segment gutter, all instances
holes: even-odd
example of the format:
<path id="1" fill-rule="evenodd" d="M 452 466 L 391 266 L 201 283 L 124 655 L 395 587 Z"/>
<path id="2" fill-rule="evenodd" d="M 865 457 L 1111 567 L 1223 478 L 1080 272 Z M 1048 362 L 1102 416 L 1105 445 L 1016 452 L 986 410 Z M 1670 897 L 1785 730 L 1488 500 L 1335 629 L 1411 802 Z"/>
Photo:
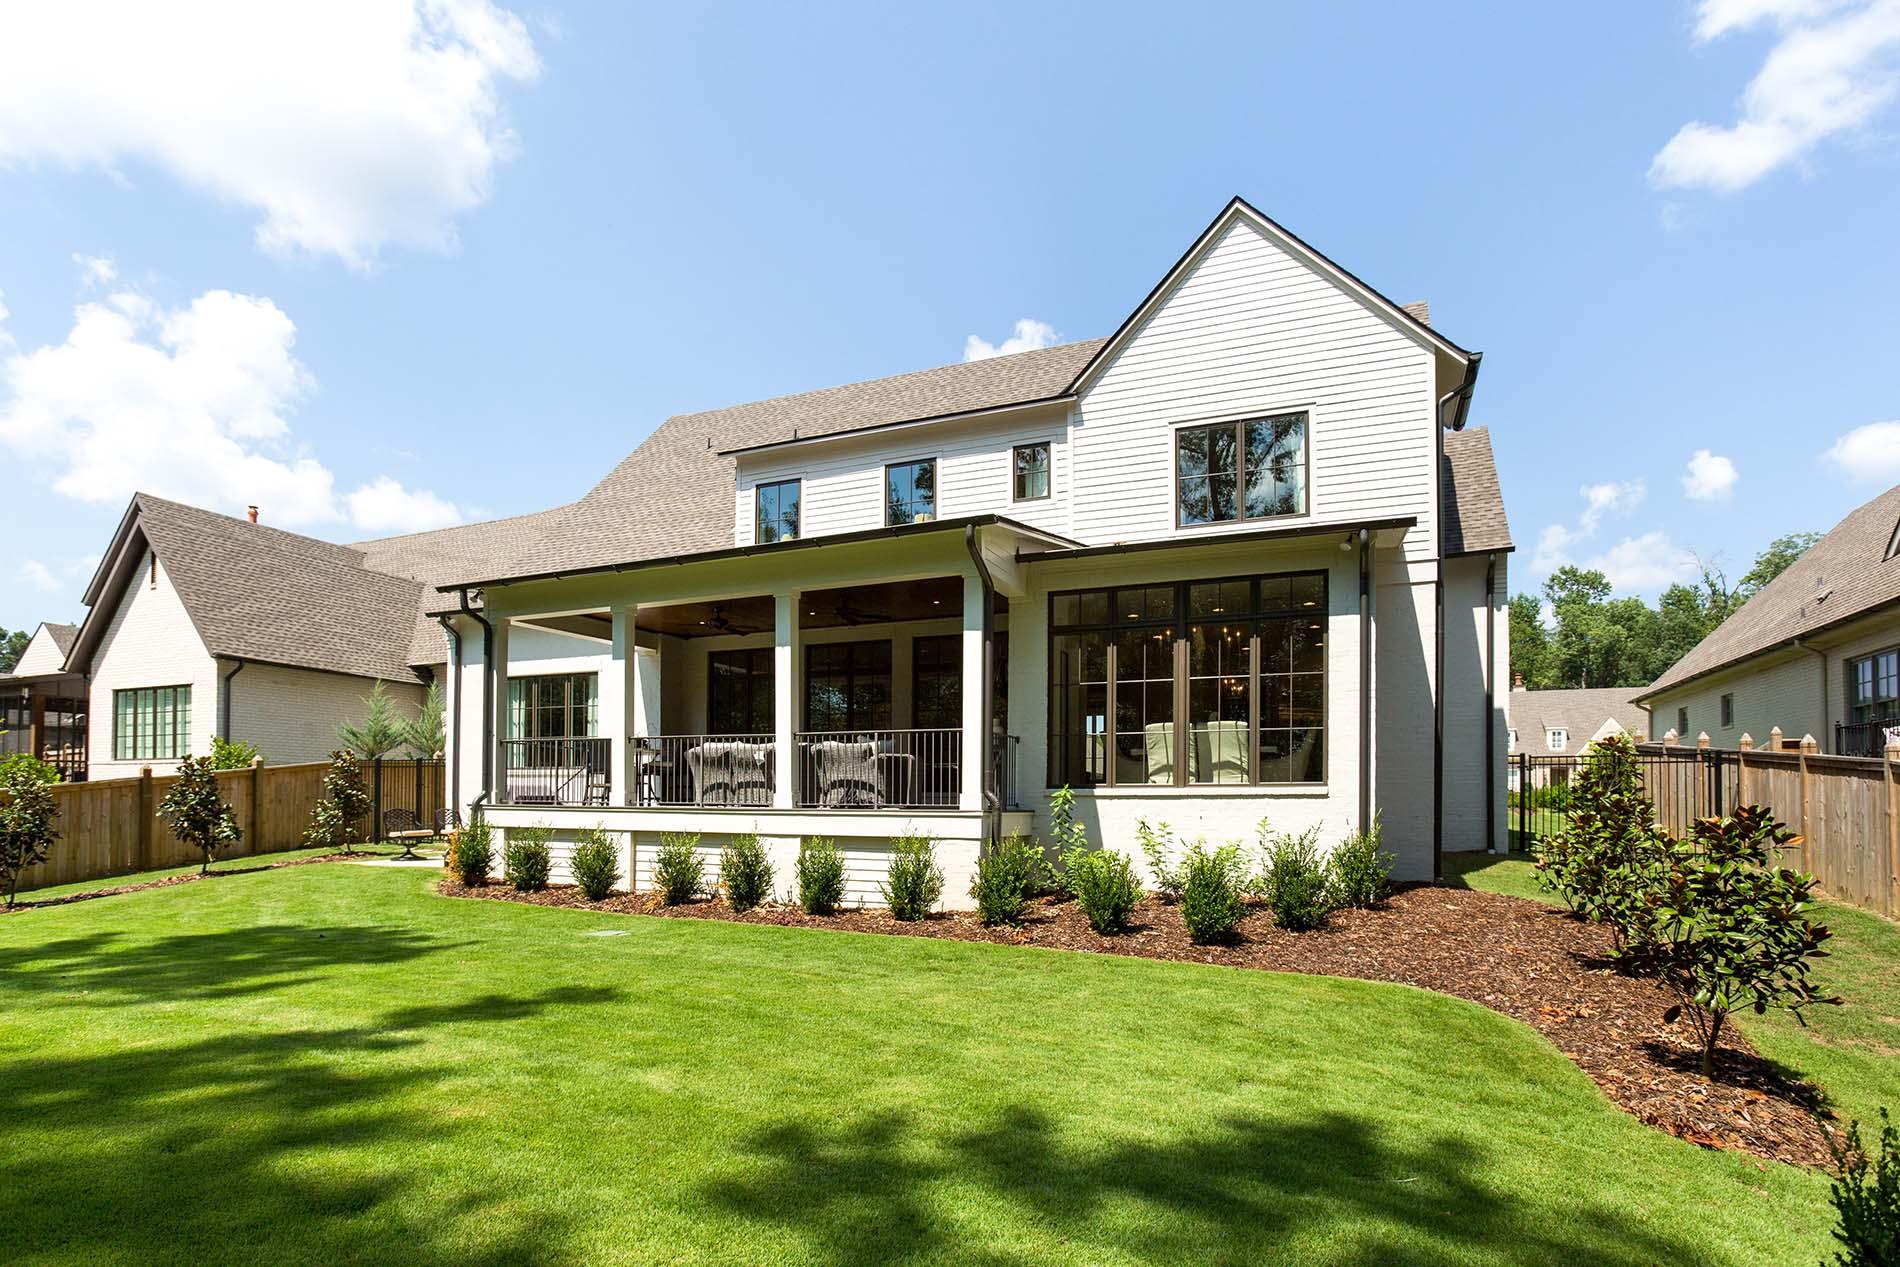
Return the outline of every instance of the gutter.
<path id="1" fill-rule="evenodd" d="M 471 823 L 479 821 L 482 808 L 489 798 L 494 778 L 494 704 L 496 689 L 496 667 L 493 656 L 494 646 L 493 626 L 490 621 L 470 605 L 468 587 L 459 590 L 460 610 L 482 627 L 484 642 L 483 710 L 482 717 L 482 787 L 469 808 Z M 458 709 L 458 731 L 460 718 Z"/>
<path id="2" fill-rule="evenodd" d="M 454 705 L 455 726 L 449 737 L 449 750 L 445 755 L 449 765 L 450 797 L 449 803 L 459 816 L 461 803 L 459 784 L 459 752 L 461 737 L 463 702 L 461 690 L 462 672 L 462 643 L 461 636 L 449 617 L 440 615 L 435 618 L 444 630 L 450 646 L 451 684 L 451 695 Z"/>
<path id="3" fill-rule="evenodd" d="M 1496 653 L 1495 612 L 1497 553 L 1492 553 L 1487 562 L 1485 588 L 1486 601 L 1485 688 L 1485 707 L 1482 739 L 1485 753 L 1485 798 L 1486 852 L 1497 853 L 1495 829 L 1496 823 L 1495 793 L 1496 783 L 1495 760 L 1496 754 L 1495 733 L 1496 686 L 1495 663 Z"/>
<path id="4" fill-rule="evenodd" d="M 1470 404 L 1483 355 L 1474 351 L 1467 363 L 1462 383 L 1439 399 L 1435 429 L 1434 506 L 1437 546 L 1434 577 L 1433 788 L 1432 868 L 1434 884 L 1443 883 L 1444 783 L 1444 741 L 1446 692 L 1445 671 L 1446 652 L 1445 639 L 1444 579 L 1445 566 L 1444 521 L 1445 461 L 1443 442 L 1445 429 L 1461 431 L 1468 420 Z M 1448 425 L 1444 419 L 1447 405 L 1454 410 Z"/>
<path id="5" fill-rule="evenodd" d="M 220 737 L 227 743 L 232 742 L 232 681 L 245 666 L 246 662 L 236 658 L 230 671 L 221 675 L 220 706 Z"/>
<path id="6" fill-rule="evenodd" d="M 993 713 L 994 687 L 994 615 L 995 589 L 992 576 L 982 555 L 975 525 L 966 525 L 964 539 L 981 585 L 983 604 L 981 629 L 982 647 L 982 669 L 978 686 L 981 691 L 980 712 L 980 771 L 982 797 L 987 825 L 987 844 L 993 844 L 1000 836 L 1002 810 L 998 775 L 993 758 L 996 743 Z"/>
<path id="7" fill-rule="evenodd" d="M 1823 734 L 1819 737 L 1825 751 L 1832 737 L 1832 727 L 1829 716 L 1827 658 L 1826 652 L 1806 644 L 1800 636 L 1790 640 L 1793 647 L 1817 656 L 1819 660 L 1821 683 L 1820 696 Z"/>

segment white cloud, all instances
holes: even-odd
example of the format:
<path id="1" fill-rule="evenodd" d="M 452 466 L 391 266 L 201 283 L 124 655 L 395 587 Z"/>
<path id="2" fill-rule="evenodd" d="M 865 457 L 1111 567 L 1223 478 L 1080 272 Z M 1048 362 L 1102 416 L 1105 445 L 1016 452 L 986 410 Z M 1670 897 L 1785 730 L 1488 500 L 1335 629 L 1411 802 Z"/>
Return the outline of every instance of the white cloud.
<path id="1" fill-rule="evenodd" d="M 1691 500 L 1708 502 L 1726 500 L 1730 495 L 1739 477 L 1735 465 L 1729 457 L 1713 454 L 1709 449 L 1698 449 L 1689 459 L 1686 472 L 1681 478 L 1684 494 Z"/>
<path id="2" fill-rule="evenodd" d="M 307 528 L 348 522 L 367 533 L 416 525 L 437 527 L 460 520 L 458 509 L 424 490 L 405 490 L 392 480 L 376 479 L 341 498 L 332 471 L 293 440 L 288 419 L 315 384 L 294 354 L 295 326 L 271 300 L 214 289 L 178 309 L 165 309 L 140 292 L 126 289 L 79 305 L 65 342 L 10 356 L 0 370 L 0 445 L 51 474 L 54 490 L 87 503 L 118 504 L 140 489 L 230 513 L 257 503 L 272 523 Z"/>
<path id="3" fill-rule="evenodd" d="M 1648 179 L 1657 187 L 1701 187 L 1728 194 L 1744 189 L 1775 169 L 1799 159 L 1828 137 L 1865 126 L 1900 92 L 1900 0 L 1704 0 L 1698 9 L 1697 38 L 1702 42 L 1766 22 L 1777 27 L 1777 41 L 1744 92 L 1738 120 L 1726 127 L 1698 121 L 1685 124 L 1652 160 Z"/>
<path id="4" fill-rule="evenodd" d="M 1662 530 L 1653 530 L 1638 536 L 1625 539 L 1607 550 L 1585 559 L 1579 566 L 1602 572 L 1616 592 L 1658 590 L 1672 583 L 1694 579 L 1699 568 L 1693 553 L 1673 543 Z"/>
<path id="5" fill-rule="evenodd" d="M 1900 482 L 1900 421 L 1883 421 L 1863 425 L 1845 433 L 1826 451 L 1825 458 L 1843 474 L 1856 482 L 1890 484 Z"/>
<path id="6" fill-rule="evenodd" d="M 498 95 L 503 81 L 530 81 L 540 67 L 525 23 L 489 0 L 335 0 L 311 6 L 232 0 L 178 5 L 67 0 L 0 7 L 0 161 L 102 169 L 123 179 L 129 164 L 148 163 L 221 199 L 262 213 L 255 237 L 266 250 L 336 255 L 355 267 L 369 267 L 384 246 L 454 249 L 454 219 L 487 199 L 495 167 L 517 148 Z"/>
<path id="7" fill-rule="evenodd" d="M 22 562 L 17 571 L 18 577 L 43 592 L 52 592 L 61 588 L 61 582 L 43 562 L 35 559 L 29 559 Z"/>
<path id="8" fill-rule="evenodd" d="M 1610 517 L 1628 518 L 1646 497 L 1646 484 L 1638 480 L 1587 485 L 1578 490 L 1584 504 L 1575 525 L 1551 524 L 1540 533 L 1532 557 L 1532 571 L 1543 576 L 1566 564 L 1603 572 L 1615 589 L 1622 591 L 1652 589 L 1695 576 L 1695 556 L 1672 542 L 1660 529 L 1624 539 L 1605 550 L 1587 554 L 1581 548 L 1595 539 Z"/>
<path id="9" fill-rule="evenodd" d="M 117 279 L 117 271 L 115 263 L 110 256 L 87 256 L 76 252 L 72 257 L 74 263 L 80 266 L 83 286 L 88 290 L 109 285 Z"/>
<path id="10" fill-rule="evenodd" d="M 1013 334 L 998 345 L 993 345 L 974 334 L 967 336 L 963 358 L 966 362 L 1036 350 L 1053 345 L 1060 337 L 1055 329 L 1047 323 L 1031 318 L 1022 318 L 1015 322 Z"/>

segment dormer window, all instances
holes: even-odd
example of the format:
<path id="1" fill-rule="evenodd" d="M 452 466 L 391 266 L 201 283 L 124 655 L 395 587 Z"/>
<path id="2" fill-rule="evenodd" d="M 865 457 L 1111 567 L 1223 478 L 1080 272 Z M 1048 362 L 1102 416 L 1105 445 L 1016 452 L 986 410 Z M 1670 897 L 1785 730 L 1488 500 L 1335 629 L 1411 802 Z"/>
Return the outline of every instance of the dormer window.
<path id="1" fill-rule="evenodd" d="M 1181 429 L 1176 432 L 1177 525 L 1183 527 L 1305 514 L 1307 507 L 1306 413 L 1296 413 Z"/>
<path id="2" fill-rule="evenodd" d="M 1566 750 L 1567 746 L 1567 730 L 1563 728 L 1548 728 L 1546 733 L 1547 739 L 1547 746 L 1551 751 L 1558 752 Z"/>

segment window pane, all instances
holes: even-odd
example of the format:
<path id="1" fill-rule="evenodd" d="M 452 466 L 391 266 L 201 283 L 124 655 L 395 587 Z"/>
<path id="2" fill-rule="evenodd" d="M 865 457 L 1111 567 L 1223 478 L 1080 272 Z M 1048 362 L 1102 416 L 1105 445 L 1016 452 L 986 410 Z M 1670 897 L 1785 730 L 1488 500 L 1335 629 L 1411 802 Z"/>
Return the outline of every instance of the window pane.
<path id="1" fill-rule="evenodd" d="M 1102 590 L 1073 594 L 1057 595 L 1054 600 L 1053 620 L 1057 626 L 1098 625 L 1106 622 L 1108 618 L 1108 591 Z"/>
<path id="2" fill-rule="evenodd" d="M 1060 635 L 1052 640 L 1050 670 L 1050 708 L 1052 735 L 1049 756 L 1049 780 L 1052 785 L 1088 786 L 1106 781 L 1107 746 L 1106 634 L 1098 633 Z"/>
<path id="3" fill-rule="evenodd" d="M 1245 783 L 1248 777 L 1247 731 L 1250 720 L 1250 626 L 1245 622 L 1194 625 L 1189 632 L 1189 725 L 1188 780 L 1193 783 Z"/>
<path id="4" fill-rule="evenodd" d="M 1189 604 L 1188 613 L 1191 617 L 1210 616 L 1225 616 L 1231 619 L 1249 615 L 1253 610 L 1250 592 L 1251 582 L 1243 580 L 1195 583 L 1189 587 Z"/>
<path id="5" fill-rule="evenodd" d="M 1171 620 L 1175 610 L 1175 587 L 1167 585 L 1117 591 L 1117 619 L 1132 621 Z"/>
<path id="6" fill-rule="evenodd" d="M 1013 483 L 1014 497 L 1018 500 L 1038 499 L 1048 495 L 1050 450 L 1047 443 L 1018 446 L 1013 451 Z"/>
<path id="7" fill-rule="evenodd" d="M 1246 516 L 1250 518 L 1299 513 L 1304 510 L 1304 442 L 1305 420 L 1304 415 L 1289 415 L 1246 423 Z"/>

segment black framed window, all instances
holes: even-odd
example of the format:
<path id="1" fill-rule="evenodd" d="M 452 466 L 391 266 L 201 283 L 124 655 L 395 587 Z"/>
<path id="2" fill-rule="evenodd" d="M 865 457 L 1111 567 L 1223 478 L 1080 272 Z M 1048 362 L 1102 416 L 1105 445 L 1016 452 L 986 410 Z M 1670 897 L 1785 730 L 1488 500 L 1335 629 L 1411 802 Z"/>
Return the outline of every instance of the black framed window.
<path id="1" fill-rule="evenodd" d="M 1012 498 L 1016 501 L 1043 500 L 1051 495 L 1051 444 L 1047 441 L 1014 446 L 1012 453 Z"/>
<path id="2" fill-rule="evenodd" d="M 775 672 L 773 647 L 710 652 L 708 658 L 708 731 L 720 735 L 769 734 L 775 730 Z"/>
<path id="3" fill-rule="evenodd" d="M 1734 697 L 1732 693 L 1726 693 L 1720 696 L 1720 725 L 1725 728 L 1732 728 L 1734 724 Z"/>
<path id="4" fill-rule="evenodd" d="M 794 479 L 755 486 L 755 543 L 762 544 L 796 539 L 800 532 L 801 481 Z"/>
<path id="5" fill-rule="evenodd" d="M 1171 784 L 1313 783 L 1325 780 L 1325 691 L 1326 575 L 1316 572 L 1173 583 L 1057 594 L 1051 600 L 1050 784 Z"/>
<path id="6" fill-rule="evenodd" d="M 1677 713 L 1677 736 L 1686 736 L 1688 729 L 1688 711 L 1686 707 L 1679 707 Z"/>
<path id="7" fill-rule="evenodd" d="M 1176 433 L 1177 526 L 1189 526 L 1303 514 L 1306 510 L 1307 480 L 1307 415 L 1303 412 L 1180 429 Z"/>
<path id="8" fill-rule="evenodd" d="M 936 516 L 936 459 L 887 465 L 885 470 L 886 525 L 900 525 L 934 520 Z"/>
<path id="9" fill-rule="evenodd" d="M 189 755 L 191 743 L 191 686 L 182 686 L 114 690 L 114 728 L 113 751 L 115 760 L 170 760 Z"/>
<path id="10" fill-rule="evenodd" d="M 947 634 L 914 638 L 912 645 L 913 661 L 912 672 L 913 726 L 920 728 L 949 728 L 962 726 L 962 634 Z"/>
<path id="11" fill-rule="evenodd" d="M 558 739 L 595 737 L 597 717 L 597 675 L 592 673 L 512 677 L 508 679 L 509 702 L 506 739 Z"/>
<path id="12" fill-rule="evenodd" d="M 810 644 L 806 647 L 806 729 L 815 732 L 853 732 L 891 728 L 891 643 L 887 640 Z"/>
<path id="13" fill-rule="evenodd" d="M 1847 665 L 1850 721 L 1854 723 L 1886 722 L 1900 719 L 1900 649 L 1891 649 L 1848 661 Z"/>

